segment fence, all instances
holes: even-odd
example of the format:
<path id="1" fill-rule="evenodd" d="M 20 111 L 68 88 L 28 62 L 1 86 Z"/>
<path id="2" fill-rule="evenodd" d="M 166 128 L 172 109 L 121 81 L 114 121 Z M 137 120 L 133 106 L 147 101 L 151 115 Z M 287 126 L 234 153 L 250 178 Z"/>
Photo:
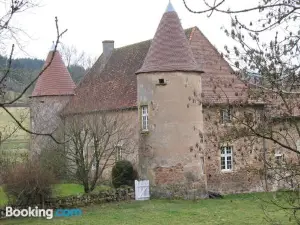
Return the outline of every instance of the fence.
<path id="1" fill-rule="evenodd" d="M 135 180 L 135 200 L 149 200 L 150 198 L 149 181 L 150 180 L 145 180 L 139 181 Z"/>

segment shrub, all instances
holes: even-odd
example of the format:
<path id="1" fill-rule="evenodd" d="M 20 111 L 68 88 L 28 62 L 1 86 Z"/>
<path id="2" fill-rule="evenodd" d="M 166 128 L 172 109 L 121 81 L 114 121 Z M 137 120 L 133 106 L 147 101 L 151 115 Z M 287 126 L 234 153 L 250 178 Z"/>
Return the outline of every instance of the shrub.
<path id="1" fill-rule="evenodd" d="M 39 157 L 40 164 L 42 165 L 43 169 L 50 171 L 54 174 L 55 178 L 56 179 L 60 181 L 69 181 L 67 173 L 67 171 L 66 156 L 62 150 L 58 148 L 58 149 L 53 148 L 49 148 L 47 149 L 43 149 L 40 154 Z"/>
<path id="2" fill-rule="evenodd" d="M 115 188 L 118 188 L 125 185 L 133 187 L 134 181 L 137 177 L 137 174 L 133 167 L 133 166 L 130 161 L 125 160 L 121 160 L 116 163 L 112 170 L 112 183 Z"/>
<path id="3" fill-rule="evenodd" d="M 12 151 L 0 150 L 0 185 L 2 185 L 5 177 L 7 176 L 7 172 L 17 164 L 17 163 L 22 162 L 28 160 L 28 154 L 27 152 L 21 153 L 16 151 Z"/>
<path id="4" fill-rule="evenodd" d="M 42 168 L 40 163 L 37 161 L 30 161 L 18 164 L 13 168 L 9 170 L 4 179 L 5 184 L 3 189 L 9 198 L 10 204 L 21 206 L 42 205 L 44 204 L 45 200 L 49 199 L 52 195 L 52 186 L 55 182 L 54 176 L 52 172 L 48 170 Z"/>

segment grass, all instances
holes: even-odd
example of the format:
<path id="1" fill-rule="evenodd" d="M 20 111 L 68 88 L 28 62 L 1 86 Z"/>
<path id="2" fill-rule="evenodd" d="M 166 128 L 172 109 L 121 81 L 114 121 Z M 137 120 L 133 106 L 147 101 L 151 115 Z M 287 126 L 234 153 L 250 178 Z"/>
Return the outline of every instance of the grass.
<path id="1" fill-rule="evenodd" d="M 24 224 L 41 225 L 45 224 L 60 225 L 87 224 L 91 225 L 106 224 L 143 224 L 147 225 L 174 224 L 192 224 L 215 225 L 248 225 L 267 224 L 261 205 L 262 203 L 258 197 L 265 197 L 270 198 L 270 194 L 265 195 L 263 194 L 248 194 L 244 195 L 231 195 L 227 196 L 223 199 L 213 199 L 201 200 L 196 202 L 190 201 L 182 201 L 178 200 L 174 201 L 164 200 L 137 201 L 109 204 L 87 207 L 83 209 L 83 215 L 79 217 L 61 218 L 56 218 L 52 220 L 41 219 L 33 218 L 4 220 L 3 223 L 9 225 L 16 224 L 20 225 Z M 280 224 L 288 225 L 293 223 L 289 222 L 287 217 L 283 211 L 274 211 L 269 215 Z M 274 206 L 270 206 L 269 209 L 274 209 Z"/>
<path id="2" fill-rule="evenodd" d="M 8 199 L 5 193 L 4 192 L 2 187 L 0 187 L 0 207 L 3 206 L 7 203 Z"/>
<path id="3" fill-rule="evenodd" d="M 79 195 L 84 194 L 84 189 L 82 185 L 78 184 L 73 184 L 67 183 L 65 184 L 55 184 L 53 188 L 54 196 L 58 196 L 63 197 L 74 195 Z M 4 192 L 2 187 L 0 187 L 0 208 L 2 205 L 2 207 L 6 205 L 8 200 L 8 199 L 5 193 Z M 110 188 L 109 186 L 99 185 L 101 186 L 97 186 L 93 192 L 103 191 L 110 190 Z"/>
<path id="4" fill-rule="evenodd" d="M 57 196 L 61 196 L 61 197 L 73 195 L 79 195 L 84 193 L 84 189 L 82 185 L 78 184 L 71 184 L 67 183 L 65 184 L 59 184 L 55 185 L 54 190 L 54 195 Z M 97 186 L 93 192 L 104 191 L 108 190 L 111 188 L 107 186 Z"/>

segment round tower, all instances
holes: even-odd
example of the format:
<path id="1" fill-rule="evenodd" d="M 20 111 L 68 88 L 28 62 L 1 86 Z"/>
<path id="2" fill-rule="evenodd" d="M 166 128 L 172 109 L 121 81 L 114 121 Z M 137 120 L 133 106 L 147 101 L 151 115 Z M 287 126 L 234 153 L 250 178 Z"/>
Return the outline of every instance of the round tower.
<path id="1" fill-rule="evenodd" d="M 58 134 L 59 127 L 63 124 L 63 122 L 60 116 L 60 112 L 65 106 L 74 94 L 75 85 L 66 67 L 58 50 L 55 51 L 53 45 L 49 52 L 43 68 L 45 70 L 40 76 L 37 81 L 33 92 L 30 98 L 30 102 L 31 118 L 30 122 L 32 131 L 39 134 L 51 134 L 56 136 L 57 140 L 61 139 Z M 32 135 L 31 142 L 31 153 L 39 153 L 44 148 L 51 147 L 56 144 L 49 136 Z"/>
<path id="2" fill-rule="evenodd" d="M 203 130 L 203 119 L 202 106 L 198 98 L 201 94 L 201 75 L 202 71 L 197 64 L 177 14 L 170 2 L 161 20 L 142 67 L 137 72 L 137 96 L 139 112 L 140 129 L 140 172 L 143 179 L 150 179 L 151 183 L 156 186 L 193 183 L 197 182 L 204 190 L 206 187 L 206 178 L 204 168 L 204 159 L 201 153 L 202 144 L 200 136 Z"/>

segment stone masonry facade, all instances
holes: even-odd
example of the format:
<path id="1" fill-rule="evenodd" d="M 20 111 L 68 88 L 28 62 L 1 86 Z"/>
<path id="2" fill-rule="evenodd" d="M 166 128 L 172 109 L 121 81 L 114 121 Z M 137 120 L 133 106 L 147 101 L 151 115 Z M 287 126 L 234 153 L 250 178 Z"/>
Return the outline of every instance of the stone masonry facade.
<path id="1" fill-rule="evenodd" d="M 228 64 L 209 41 L 196 26 L 183 31 L 179 17 L 170 3 L 164 14 L 153 39 L 121 48 L 114 48 L 114 41 L 103 41 L 104 51 L 95 64 L 85 76 L 80 84 L 73 90 L 74 86 L 61 58 L 56 58 L 56 66 L 50 69 L 46 79 L 40 82 L 39 89 L 36 95 L 31 98 L 31 130 L 38 133 L 50 133 L 59 136 L 60 128 L 65 126 L 73 117 L 80 116 L 84 122 L 86 116 L 93 114 L 100 117 L 104 112 L 112 116 L 117 112 L 122 112 L 123 116 L 115 122 L 126 123 L 133 132 L 132 140 L 136 146 L 135 150 L 123 157 L 131 161 L 138 170 L 140 179 L 150 179 L 151 186 L 159 193 L 163 190 L 168 190 L 175 186 L 185 189 L 187 194 L 190 188 L 204 197 L 207 191 L 211 191 L 223 193 L 236 193 L 264 191 L 269 182 L 261 175 L 264 168 L 263 161 L 265 157 L 274 158 L 274 153 L 280 150 L 271 143 L 257 138 L 252 141 L 242 138 L 235 141 L 219 139 L 231 126 L 230 122 L 222 122 L 220 112 L 228 102 L 232 103 L 243 95 L 231 90 L 240 90 L 246 88 L 237 78 Z M 32 135 L 31 149 L 33 153 L 39 152 L 49 144 L 53 144 L 49 137 Z M 52 80 L 52 70 L 56 77 L 63 76 L 64 85 L 60 86 L 53 81 L 53 92 L 44 92 L 47 88 L 48 79 Z M 233 112 L 242 115 L 246 109 L 259 109 L 260 104 L 244 105 Z M 223 88 L 224 93 L 217 94 L 213 78 L 221 79 L 225 84 Z M 103 173 L 108 179 L 111 172 L 111 166 Z M 295 154 L 285 154 L 289 159 L 295 159 Z M 270 190 L 274 190 L 280 186 L 272 184 Z M 59 93 L 53 93 L 58 87 Z M 38 93 L 48 93 L 43 96 Z M 64 69 L 58 72 L 57 68 Z M 115 163 L 113 159 L 111 165 Z"/>

